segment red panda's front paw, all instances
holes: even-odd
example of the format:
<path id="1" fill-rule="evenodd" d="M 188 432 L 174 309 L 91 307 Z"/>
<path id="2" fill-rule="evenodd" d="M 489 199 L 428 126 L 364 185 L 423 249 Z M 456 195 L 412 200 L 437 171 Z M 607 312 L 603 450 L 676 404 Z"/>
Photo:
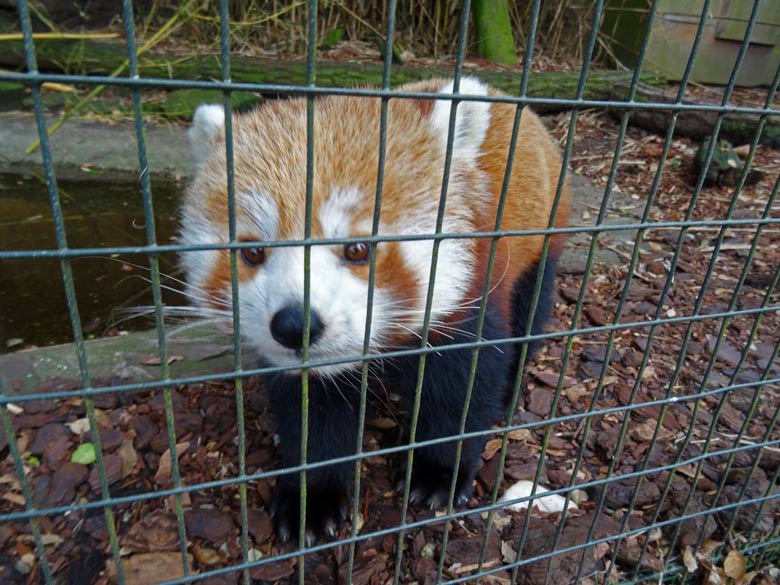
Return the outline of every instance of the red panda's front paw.
<path id="1" fill-rule="evenodd" d="M 424 463 L 415 463 L 412 474 L 409 500 L 411 504 L 436 509 L 447 506 L 452 482 L 452 470 Z M 467 470 L 460 469 L 458 475 L 453 502 L 455 509 L 466 505 L 473 493 L 473 485 L 474 473 Z"/>
<path id="2" fill-rule="evenodd" d="M 307 491 L 305 545 L 312 546 L 318 539 L 335 537 L 336 532 L 346 519 L 349 502 L 349 495 L 346 490 L 332 489 L 319 489 L 313 486 L 309 486 Z M 277 536 L 283 543 L 290 540 L 297 541 L 300 527 L 300 487 L 298 483 L 281 481 L 274 490 L 271 503 L 270 510 Z"/>

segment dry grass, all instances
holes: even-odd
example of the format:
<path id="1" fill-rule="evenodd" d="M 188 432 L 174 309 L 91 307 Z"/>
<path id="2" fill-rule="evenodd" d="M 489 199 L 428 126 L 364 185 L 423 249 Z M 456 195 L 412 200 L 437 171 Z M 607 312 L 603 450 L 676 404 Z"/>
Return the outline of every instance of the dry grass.
<path id="1" fill-rule="evenodd" d="M 250 53 L 262 52 L 287 57 L 305 55 L 307 39 L 308 0 L 230 0 L 231 46 L 234 51 Z M 418 56 L 444 58 L 455 53 L 462 6 L 461 0 L 399 0 L 396 12 L 396 43 Z M 594 0 L 558 0 L 542 2 L 536 36 L 535 53 L 550 58 L 579 58 L 592 23 Z M 376 43 L 384 37 L 388 15 L 386 0 L 320 0 L 317 26 L 319 41 L 339 29 L 343 40 Z M 176 38 L 190 47 L 219 47 L 219 0 L 200 0 L 193 3 L 185 18 L 186 24 L 177 33 Z M 139 0 L 136 4 L 136 24 L 142 37 L 150 36 L 179 9 L 178 0 Z M 533 2 L 510 2 L 510 13 L 517 46 L 521 53 L 526 44 L 532 18 Z M 30 3 L 34 13 L 46 28 L 57 31 L 58 25 L 47 13 L 45 0 L 38 0 Z M 110 26 L 122 27 L 117 18 Z M 470 46 L 468 54 L 475 53 Z M 88 17 L 84 24 L 90 26 Z"/>

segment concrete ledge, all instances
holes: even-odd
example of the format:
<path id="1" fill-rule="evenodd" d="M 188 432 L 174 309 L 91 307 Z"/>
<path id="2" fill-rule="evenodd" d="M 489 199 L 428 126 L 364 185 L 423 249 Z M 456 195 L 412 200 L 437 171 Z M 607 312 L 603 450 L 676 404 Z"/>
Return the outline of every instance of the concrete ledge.
<path id="1" fill-rule="evenodd" d="M 159 380 L 161 376 L 161 368 L 158 362 L 158 339 L 156 330 L 93 340 L 85 342 L 90 379 L 103 379 L 118 378 L 131 382 L 145 382 Z M 11 396 L 36 392 L 43 383 L 55 380 L 80 380 L 80 372 L 76 347 L 73 343 L 49 347 L 25 350 L 10 354 L 0 355 L 0 380 L 5 394 Z M 212 324 L 195 324 L 185 326 L 173 327 L 166 332 L 166 343 L 171 377 L 184 377 L 233 371 L 232 340 L 216 332 Z M 245 362 L 244 367 L 253 367 L 251 356 Z"/>
<path id="2" fill-rule="evenodd" d="M 67 121 L 50 139 L 55 171 L 61 177 L 85 179 L 91 174 L 97 174 L 101 181 L 136 181 L 140 174 L 135 125 L 128 123 L 115 125 L 74 119 Z M 186 176 L 191 172 L 185 126 L 173 125 L 165 126 L 145 124 L 145 132 L 149 173 L 168 180 Z M 13 112 L 0 115 L 0 162 L 9 172 L 23 172 L 42 168 L 42 157 L 40 149 L 28 155 L 26 149 L 38 139 L 38 129 L 32 114 Z M 46 123 L 49 128 L 57 118 L 49 118 Z"/>

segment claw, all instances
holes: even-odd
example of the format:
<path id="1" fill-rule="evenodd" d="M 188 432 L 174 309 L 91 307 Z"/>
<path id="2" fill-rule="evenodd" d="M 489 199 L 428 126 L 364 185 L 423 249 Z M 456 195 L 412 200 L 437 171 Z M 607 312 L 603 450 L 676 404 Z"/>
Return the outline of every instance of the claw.
<path id="1" fill-rule="evenodd" d="M 335 537 L 336 531 L 336 524 L 333 520 L 329 520 L 326 524 L 325 529 L 326 534 L 331 538 Z"/>
<path id="2" fill-rule="evenodd" d="M 424 503 L 427 498 L 426 491 L 421 488 L 413 488 L 410 492 L 409 499 L 409 503 L 415 505 L 419 504 Z"/>
<path id="3" fill-rule="evenodd" d="M 334 537 L 340 525 L 347 517 L 346 501 L 348 500 L 348 493 L 335 490 L 311 490 L 308 497 L 306 514 L 307 520 L 304 537 L 305 546 L 313 546 L 319 538 Z M 297 542 L 299 531 L 300 507 L 299 488 L 295 485 L 278 484 L 273 495 L 274 500 L 270 508 L 279 540 L 283 542 L 293 539 Z"/>
<path id="4" fill-rule="evenodd" d="M 309 547 L 313 546 L 316 542 L 316 537 L 313 531 L 307 530 L 305 534 L 305 538 L 304 538 L 306 546 Z"/>
<path id="5" fill-rule="evenodd" d="M 289 529 L 285 526 L 280 526 L 278 530 L 278 534 L 279 538 L 282 542 L 286 542 L 289 541 L 291 535 Z"/>

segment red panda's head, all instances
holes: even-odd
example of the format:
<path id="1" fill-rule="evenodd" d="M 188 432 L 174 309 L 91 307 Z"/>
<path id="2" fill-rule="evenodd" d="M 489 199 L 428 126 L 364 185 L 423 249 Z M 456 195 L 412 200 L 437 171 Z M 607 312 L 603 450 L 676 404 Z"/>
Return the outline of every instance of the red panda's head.
<path id="1" fill-rule="evenodd" d="M 269 365 L 299 364 L 303 317 L 304 247 L 263 247 L 263 242 L 303 239 L 306 190 L 306 100 L 268 102 L 250 113 L 232 116 L 237 240 L 257 242 L 257 246 L 237 253 L 241 334 Z M 314 165 L 311 238 L 370 237 L 376 192 L 380 138 L 380 98 L 331 96 L 314 102 Z M 434 234 L 441 191 L 451 104 L 449 100 L 395 98 L 389 101 L 385 164 L 379 232 L 381 236 Z M 369 278 L 368 244 L 330 244 L 311 246 L 311 361 L 361 355 L 363 346 Z M 430 272 L 433 240 L 378 242 L 371 336 L 372 352 L 414 340 L 422 325 Z M 213 104 L 198 107 L 188 136 L 196 169 L 182 211 L 181 243 L 188 244 L 228 243 L 228 208 L 223 108 Z M 490 124 L 490 105 L 484 102 L 464 101 L 458 107 L 443 233 L 475 231 L 475 211 L 489 204 L 489 194 L 476 162 Z M 439 247 L 432 315 L 434 325 L 473 299 L 466 298 L 475 272 L 473 243 L 465 239 L 445 239 Z M 229 251 L 223 250 L 185 252 L 182 257 L 190 293 L 201 307 L 218 310 L 229 321 L 231 317 L 231 284 Z M 438 81 L 411 86 L 414 91 L 451 93 L 452 82 Z M 460 88 L 462 94 L 487 95 L 487 87 L 475 79 L 463 78 Z M 349 363 L 313 368 L 315 373 L 331 375 L 353 366 Z"/>

